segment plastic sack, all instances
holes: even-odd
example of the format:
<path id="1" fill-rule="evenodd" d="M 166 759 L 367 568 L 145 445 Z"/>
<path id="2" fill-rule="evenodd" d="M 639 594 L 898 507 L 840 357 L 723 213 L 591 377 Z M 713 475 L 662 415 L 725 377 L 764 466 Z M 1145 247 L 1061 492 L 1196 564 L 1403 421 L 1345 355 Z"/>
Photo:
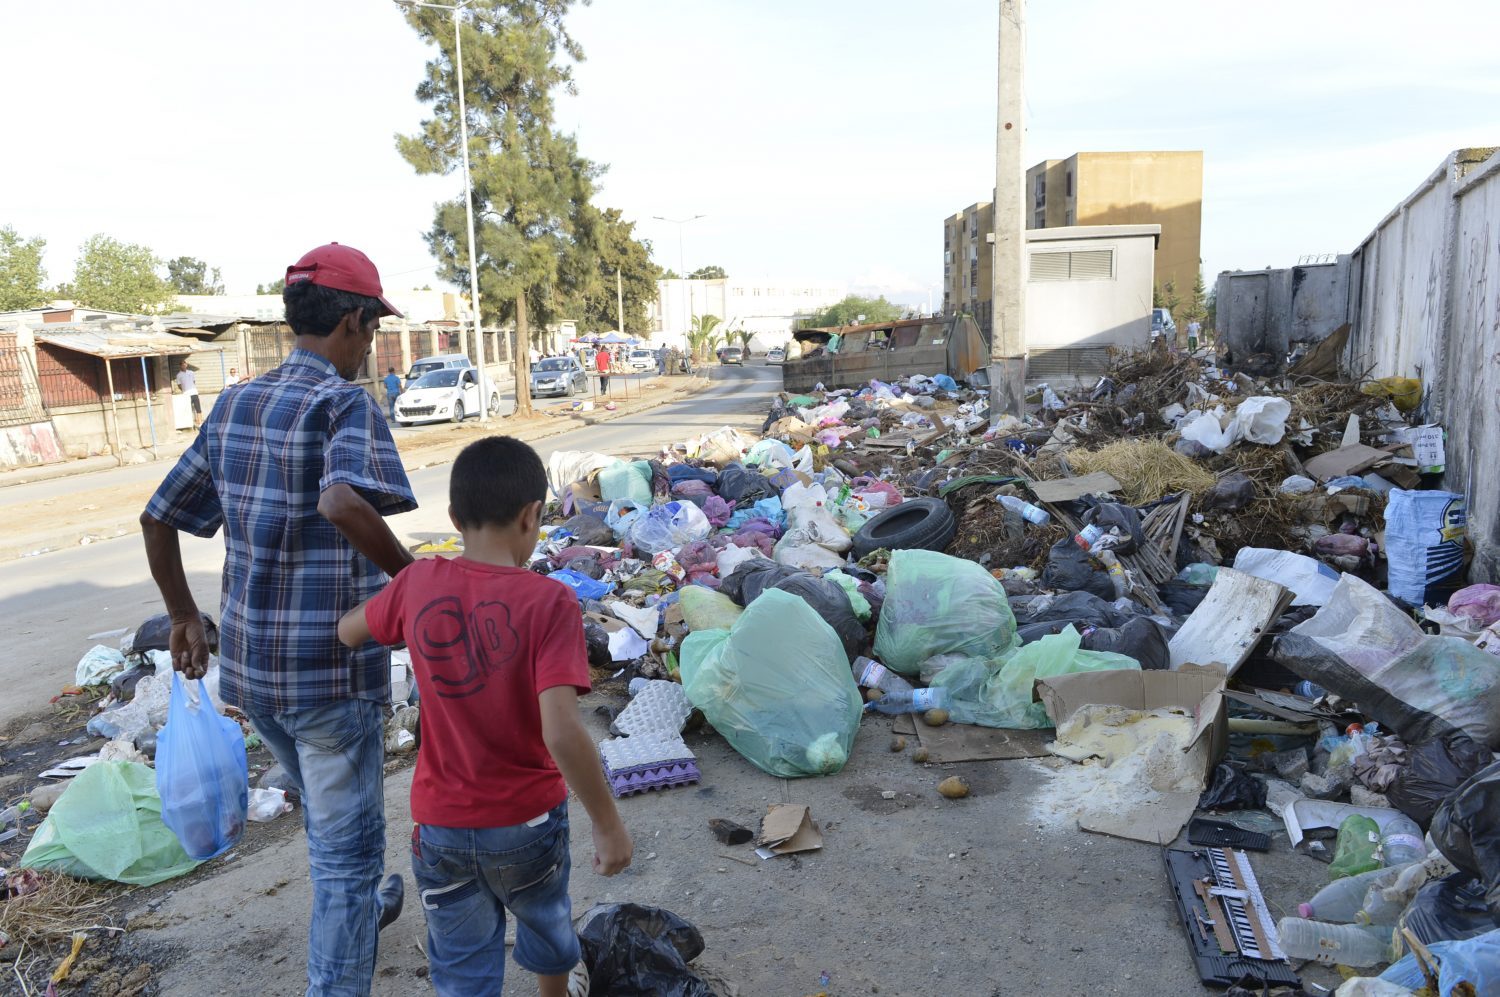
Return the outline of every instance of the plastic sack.
<path id="1" fill-rule="evenodd" d="M 1042 704 L 1032 700 L 1035 679 L 1078 672 L 1129 669 L 1140 670 L 1137 662 L 1121 655 L 1081 650 L 1079 633 L 1069 625 L 1063 632 L 1020 647 L 998 659 L 968 657 L 950 662 L 932 678 L 931 685 L 948 689 L 950 718 L 956 722 L 1015 729 L 1038 729 L 1053 726 Z M 877 657 L 890 668 L 889 659 L 881 653 L 877 642 Z M 881 619 L 882 626 L 890 605 L 889 598 Z"/>
<path id="2" fill-rule="evenodd" d="M 693 541 L 705 539 L 712 531 L 712 526 L 701 510 L 691 503 L 674 501 L 653 507 L 631 525 L 629 537 L 636 549 L 651 554 L 678 548 Z"/>
<path id="3" fill-rule="evenodd" d="M 73 779 L 36 831 L 19 863 L 22 868 L 59 871 L 81 878 L 149 886 L 188 873 L 200 863 L 187 854 L 175 835 L 163 822 L 155 775 L 150 767 L 133 762 L 98 762 L 88 767 Z"/>
<path id="4" fill-rule="evenodd" d="M 1225 420 L 1226 412 L 1222 405 L 1208 412 L 1198 411 L 1189 412 L 1178 425 L 1178 429 L 1183 439 L 1197 444 L 1216 453 L 1222 453 L 1238 440 L 1238 425 L 1232 420 Z"/>
<path id="5" fill-rule="evenodd" d="M 765 477 L 736 463 L 731 463 L 721 469 L 716 487 L 717 493 L 726 500 L 735 502 L 737 507 L 743 507 L 756 501 L 774 495 L 774 488 Z"/>
<path id="6" fill-rule="evenodd" d="M 552 493 L 560 499 L 567 494 L 571 483 L 587 480 L 592 473 L 622 462 L 617 457 L 592 452 L 570 451 L 554 451 L 549 457 L 547 463 L 547 480 Z"/>
<path id="7" fill-rule="evenodd" d="M 158 735 L 155 761 L 162 820 L 177 836 L 186 854 L 202 861 L 224 853 L 238 841 L 246 824 L 248 800 L 248 767 L 243 733 L 236 722 L 214 712 L 202 696 L 199 703 L 191 703 L 178 673 L 174 671 L 167 723 Z"/>
<path id="8" fill-rule="evenodd" d="M 613 531 L 603 519 L 594 515 L 578 514 L 566 521 L 562 528 L 572 534 L 577 544 L 584 546 L 613 546 L 615 539 Z"/>
<path id="9" fill-rule="evenodd" d="M 1500 929 L 1469 939 L 1433 942 L 1428 948 L 1440 963 L 1438 975 L 1438 997 L 1448 997 L 1465 992 L 1458 989 L 1462 983 L 1474 988 L 1466 992 L 1480 995 L 1490 995 L 1500 992 Z M 1424 986 L 1424 977 L 1414 955 L 1409 954 L 1392 965 L 1379 976 L 1380 980 L 1406 986 L 1414 990 Z"/>
<path id="10" fill-rule="evenodd" d="M 727 425 L 688 443 L 688 455 L 716 464 L 723 464 L 740 460 L 742 454 L 758 441 L 753 437 L 748 437 Z"/>
<path id="11" fill-rule="evenodd" d="M 1234 569 L 1259 578 L 1277 583 L 1292 591 L 1294 595 L 1292 605 L 1325 606 L 1332 596 L 1339 579 L 1339 573 L 1312 558 L 1288 551 L 1263 548 L 1246 547 L 1240 549 L 1233 564 Z"/>
<path id="12" fill-rule="evenodd" d="M 715 529 L 725 526 L 729 521 L 733 513 L 731 506 L 727 501 L 717 495 L 710 495 L 704 499 L 701 508 L 706 518 Z"/>
<path id="13" fill-rule="evenodd" d="M 1255 482 L 1242 472 L 1232 472 L 1218 479 L 1199 499 L 1200 508 L 1224 512 L 1234 512 L 1239 511 L 1250 505 L 1256 498 Z"/>
<path id="14" fill-rule="evenodd" d="M 722 582 L 722 591 L 740 605 L 749 606 L 767 590 L 773 588 L 799 596 L 836 632 L 847 656 L 851 661 L 862 649 L 866 639 L 865 629 L 855 614 L 850 597 L 836 582 L 772 561 L 757 559 L 741 566 Z"/>
<path id="15" fill-rule="evenodd" d="M 615 589 L 613 584 L 595 579 L 580 571 L 569 568 L 550 573 L 548 577 L 564 584 L 573 590 L 578 599 L 601 599 Z"/>
<path id="16" fill-rule="evenodd" d="M 1236 409 L 1235 422 L 1240 436 L 1249 442 L 1261 444 L 1275 444 L 1280 442 L 1285 434 L 1287 420 L 1291 413 L 1291 403 L 1284 398 L 1265 396 L 1252 396 L 1242 401 Z"/>
<path id="17" fill-rule="evenodd" d="M 599 997 L 716 997 L 716 991 L 687 965 L 705 949 L 703 938 L 694 926 L 668 910 L 629 903 L 596 905 L 583 914 L 576 925 L 583 961 L 589 972 L 589 992 Z"/>
<path id="18" fill-rule="evenodd" d="M 752 447 L 745 457 L 745 464 L 776 468 L 788 468 L 794 465 L 796 458 L 791 448 L 781 441 L 773 439 L 763 439 Z"/>
<path id="19" fill-rule="evenodd" d="M 958 390 L 957 382 L 950 375 L 939 373 L 932 378 L 933 382 L 942 390 L 950 392 L 954 392 Z"/>
<path id="20" fill-rule="evenodd" d="M 1490 912 L 1486 904 L 1482 885 L 1466 873 L 1458 873 L 1423 886 L 1399 916 L 1399 928 L 1410 930 L 1423 945 L 1436 941 L 1471 938 L 1500 928 L 1500 919 Z"/>
<path id="21" fill-rule="evenodd" d="M 1417 646 L 1425 636 L 1415 622 L 1380 592 L 1354 575 L 1344 574 L 1339 579 L 1325 606 L 1311 618 L 1292 628 L 1291 634 L 1309 638 L 1361 672 L 1372 672 Z"/>
<path id="22" fill-rule="evenodd" d="M 75 669 L 75 684 L 81 687 L 105 684 L 115 674 L 124 670 L 126 665 L 125 656 L 119 650 L 103 645 L 96 645 L 82 656 Z"/>
<path id="23" fill-rule="evenodd" d="M 1494 763 L 1467 780 L 1439 806 L 1433 818 L 1430 835 L 1435 846 L 1456 869 L 1480 880 L 1485 889 L 1486 902 L 1491 912 L 1500 915 L 1500 838 L 1496 835 L 1500 826 L 1500 763 Z"/>
<path id="24" fill-rule="evenodd" d="M 1422 389 L 1420 378 L 1386 377 L 1362 385 L 1360 389 L 1363 394 L 1373 397 L 1391 401 L 1403 415 L 1410 413 L 1421 403 Z"/>
<path id="25" fill-rule="evenodd" d="M 688 586 L 681 591 L 680 600 L 685 624 L 691 632 L 714 629 L 729 629 L 742 613 L 743 609 L 728 596 L 701 586 Z"/>
<path id="26" fill-rule="evenodd" d="M 845 562 L 843 551 L 848 551 L 852 539 L 835 523 L 830 524 L 815 520 L 804 526 L 789 529 L 775 545 L 773 555 L 777 562 L 802 571 L 824 570 L 843 566 Z"/>
<path id="27" fill-rule="evenodd" d="M 688 479 L 675 483 L 670 490 L 672 497 L 682 499 L 693 500 L 701 506 L 706 499 L 714 495 L 713 489 L 708 483 L 694 479 Z"/>
<path id="28" fill-rule="evenodd" d="M 626 499 L 641 507 L 649 506 L 652 499 L 649 463 L 644 461 L 630 462 L 618 461 L 598 471 L 598 484 L 601 497 L 606 502 Z"/>
<path id="29" fill-rule="evenodd" d="M 1475 584 L 1459 590 L 1453 594 L 1448 603 L 1448 609 L 1455 614 L 1473 619 L 1480 627 L 1488 626 L 1500 620 L 1500 586 L 1489 584 Z"/>
<path id="30" fill-rule="evenodd" d="M 617 539 L 624 539 L 634 524 L 644 513 L 644 508 L 628 500 L 618 500 L 609 504 L 605 517 L 605 522 Z"/>
<path id="31" fill-rule="evenodd" d="M 680 665 L 684 691 L 712 725 L 742 755 L 769 775 L 790 778 L 839 772 L 848 759 L 862 711 L 862 699 L 837 633 L 801 598 L 773 588 L 755 599 L 729 630 L 709 630 L 690 633 L 681 646 Z"/>
<path id="32" fill-rule="evenodd" d="M 765 557 L 763 553 L 754 546 L 731 545 L 718 554 L 716 560 L 716 571 L 719 579 L 727 579 L 737 567 L 749 560 Z"/>
<path id="33" fill-rule="evenodd" d="M 1250 774 L 1242 764 L 1226 760 L 1215 765 L 1210 784 L 1201 795 L 1197 807 L 1201 810 L 1216 810 L 1225 811 L 1246 809 L 1251 810 L 1264 808 L 1266 800 L 1266 783 Z"/>
<path id="34" fill-rule="evenodd" d="M 1107 601 L 1115 599 L 1115 587 L 1107 572 L 1097 567 L 1087 551 L 1083 550 L 1071 537 L 1064 537 L 1049 549 L 1047 562 L 1043 570 L 1041 581 L 1045 587 L 1060 591 L 1083 591 Z"/>
<path id="35" fill-rule="evenodd" d="M 1465 781 L 1492 763 L 1492 756 L 1488 749 L 1461 732 L 1454 732 L 1446 737 L 1407 747 L 1400 770 L 1384 791 L 1391 804 L 1425 828 L 1429 826 L 1438 807 Z"/>
<path id="36" fill-rule="evenodd" d="M 837 584 L 845 593 L 849 600 L 852 609 L 857 619 L 861 621 L 869 621 L 871 614 L 871 606 L 867 599 L 860 593 L 858 580 L 840 570 L 833 570 L 828 572 L 823 576 L 823 580 Z"/>
<path id="37" fill-rule="evenodd" d="M 977 563 L 928 550 L 899 550 L 892 553 L 885 580 L 886 593 L 875 636 L 875 656 L 890 669 L 906 676 L 916 676 L 924 660 L 939 654 L 960 654 L 973 658 L 997 658 L 1015 644 L 1015 622 L 1003 586 Z"/>
<path id="38" fill-rule="evenodd" d="M 1311 493 L 1317 487 L 1314 479 L 1301 475 L 1293 475 L 1284 479 L 1278 490 L 1284 494 L 1304 494 Z"/>
<path id="39" fill-rule="evenodd" d="M 1389 589 L 1392 595 L 1409 604 L 1420 606 L 1426 601 L 1429 587 L 1452 577 L 1462 569 L 1466 534 L 1466 508 L 1463 496 L 1446 491 L 1414 491 L 1396 488 L 1389 493 L 1386 511 L 1386 554 L 1389 566 Z"/>

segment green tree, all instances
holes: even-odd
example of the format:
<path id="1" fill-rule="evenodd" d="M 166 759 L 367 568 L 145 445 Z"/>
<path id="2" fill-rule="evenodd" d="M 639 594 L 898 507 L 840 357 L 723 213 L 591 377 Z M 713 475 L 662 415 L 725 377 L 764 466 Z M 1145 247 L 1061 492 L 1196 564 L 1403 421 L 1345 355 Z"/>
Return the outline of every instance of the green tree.
<path id="1" fill-rule="evenodd" d="M 600 168 L 579 155 L 575 139 L 556 130 L 554 94 L 575 91 L 570 63 L 584 56 L 563 23 L 572 0 L 478 0 L 464 9 L 461 24 L 481 307 L 515 322 L 514 357 L 525 357 L 534 319 L 540 328 L 583 300 L 599 269 L 587 245 L 574 246 L 575 234 L 590 223 L 589 203 Z M 417 134 L 397 137 L 398 150 L 419 174 L 449 174 L 462 165 L 451 20 L 446 11 L 408 6 L 404 17 L 425 43 L 437 49 L 415 94 L 431 111 Z M 428 239 L 442 276 L 467 290 L 469 278 L 463 193 L 438 207 Z M 525 363 L 515 365 L 517 416 L 531 415 Z"/>
<path id="2" fill-rule="evenodd" d="M 728 275 L 722 267 L 715 265 L 701 267 L 688 275 L 688 279 L 707 280 L 711 280 L 726 279 Z"/>
<path id="3" fill-rule="evenodd" d="M 738 339 L 746 357 L 750 354 L 751 345 L 754 335 L 754 331 L 746 328 L 736 329 L 734 334 Z"/>
<path id="4" fill-rule="evenodd" d="M 706 360 L 712 353 L 720 337 L 718 331 L 722 321 L 719 317 L 712 315 L 693 315 L 686 333 L 686 340 L 690 352 L 700 360 Z"/>
<path id="5" fill-rule="evenodd" d="M 665 280 L 677 280 L 682 278 L 675 271 L 669 268 L 661 273 L 660 279 Z"/>
<path id="6" fill-rule="evenodd" d="M 168 281 L 178 294 L 195 295 L 222 295 L 224 291 L 219 268 L 210 268 L 203 260 L 186 256 L 181 256 L 167 262 Z"/>
<path id="7" fill-rule="evenodd" d="M 46 277 L 42 259 L 45 242 L 40 236 L 24 240 L 12 226 L 0 227 L 0 312 L 37 308 L 49 299 L 44 285 Z"/>
<path id="8" fill-rule="evenodd" d="M 1201 322 L 1208 316 L 1207 301 L 1207 295 L 1201 271 L 1196 277 L 1189 301 L 1183 309 L 1182 317 L 1186 322 L 1197 321 Z"/>
<path id="9" fill-rule="evenodd" d="M 85 241 L 76 265 L 73 283 L 74 297 L 82 305 L 105 310 L 132 313 L 149 313 L 168 305 L 174 297 L 174 288 L 160 274 L 161 260 L 145 245 L 124 243 L 103 234 L 98 234 Z"/>
<path id="10" fill-rule="evenodd" d="M 902 315 L 901 307 L 889 301 L 883 296 L 873 298 L 851 295 L 815 314 L 801 324 L 805 328 L 827 328 L 843 326 L 861 322 L 868 323 L 895 321 Z"/>
<path id="11" fill-rule="evenodd" d="M 1166 308 L 1175 320 L 1177 310 L 1181 304 L 1181 298 L 1177 291 L 1175 279 L 1169 279 L 1153 288 L 1153 308 Z"/>
<path id="12" fill-rule="evenodd" d="M 558 306 L 580 320 L 583 328 L 592 331 L 620 329 L 630 334 L 649 337 L 648 307 L 656 300 L 659 269 L 650 259 L 651 243 L 634 238 L 634 224 L 624 221 L 618 209 L 599 210 L 590 205 L 580 205 L 574 215 L 571 239 L 566 242 L 559 264 L 558 286 L 564 298 Z M 619 288 L 624 300 L 623 325 L 619 313 L 616 273 L 620 276 Z"/>
<path id="13" fill-rule="evenodd" d="M 279 278 L 269 283 L 256 285 L 256 295 L 281 295 L 285 287 L 285 278 Z"/>

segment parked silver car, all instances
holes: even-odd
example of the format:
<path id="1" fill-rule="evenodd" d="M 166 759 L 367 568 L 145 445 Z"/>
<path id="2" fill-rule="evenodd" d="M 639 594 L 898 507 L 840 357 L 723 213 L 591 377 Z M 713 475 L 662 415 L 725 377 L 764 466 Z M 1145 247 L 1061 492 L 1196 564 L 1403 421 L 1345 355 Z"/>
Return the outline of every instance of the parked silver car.
<path id="1" fill-rule="evenodd" d="M 532 397 L 565 396 L 587 390 L 587 373 L 577 359 L 572 356 L 545 357 L 532 365 L 530 372 L 530 393 Z"/>
<path id="2" fill-rule="evenodd" d="M 424 375 L 439 370 L 469 368 L 473 367 L 472 361 L 466 356 L 462 354 L 445 354 L 426 357 L 414 361 L 405 378 L 408 387 Z"/>

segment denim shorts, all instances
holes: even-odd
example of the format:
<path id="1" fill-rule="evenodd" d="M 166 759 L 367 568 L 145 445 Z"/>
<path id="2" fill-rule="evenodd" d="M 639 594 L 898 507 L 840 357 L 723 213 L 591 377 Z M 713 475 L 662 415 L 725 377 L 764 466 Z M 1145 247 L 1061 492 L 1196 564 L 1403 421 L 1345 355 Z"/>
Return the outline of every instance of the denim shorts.
<path id="1" fill-rule="evenodd" d="M 569 892 L 570 855 L 566 801 L 535 824 L 470 830 L 417 824 L 412 831 L 413 870 L 428 928 L 428 950 L 432 984 L 443 995 L 499 994 L 505 963 L 505 920 L 507 911 L 517 919 L 514 960 L 523 968 L 540 975 L 567 974 L 580 959 L 579 941 L 573 928 Z"/>

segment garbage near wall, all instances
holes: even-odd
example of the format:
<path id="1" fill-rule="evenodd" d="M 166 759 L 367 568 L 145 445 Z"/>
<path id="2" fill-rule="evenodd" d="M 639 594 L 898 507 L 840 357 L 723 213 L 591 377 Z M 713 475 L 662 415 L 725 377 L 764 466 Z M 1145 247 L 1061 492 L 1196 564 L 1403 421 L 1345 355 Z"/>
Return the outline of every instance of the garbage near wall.
<path id="1" fill-rule="evenodd" d="M 529 567 L 569 585 L 577 597 L 596 685 L 637 691 L 629 727 L 600 745 L 600 762 L 620 795 L 714 781 L 689 738 L 720 736 L 754 768 L 780 778 L 818 778 L 849 768 L 856 739 L 925 731 L 1046 731 L 1033 752 L 1056 762 L 1032 807 L 1084 831 L 1171 846 L 1168 874 L 1196 965 L 1207 982 L 1237 965 L 1264 982 L 1295 980 L 1296 952 L 1358 951 L 1371 967 L 1400 957 L 1402 945 L 1366 929 L 1432 906 L 1421 885 L 1291 919 L 1284 946 L 1269 909 L 1293 910 L 1310 896 L 1261 897 L 1243 842 L 1262 835 L 1327 877 L 1422 866 L 1426 828 L 1453 867 L 1492 900 L 1500 870 L 1474 820 L 1496 820 L 1486 778 L 1500 735 L 1500 606 L 1500 586 L 1465 576 L 1464 496 L 1413 451 L 1412 387 L 1251 377 L 1161 349 L 1117 357 L 1107 375 L 1076 390 L 1053 384 L 1029 397 L 1026 417 L 990 418 L 987 389 L 943 376 L 776 397 L 758 436 L 725 428 L 627 459 L 592 453 L 555 453 L 547 466 L 552 497 Z M 148 669 L 97 714 L 99 731 L 149 746 L 164 718 L 163 677 L 140 652 L 120 663 L 108 648 L 86 654 L 78 673 L 116 683 L 138 661 Z M 392 752 L 415 749 L 421 706 L 410 683 L 391 709 Z M 1218 818 L 1221 839 L 1178 841 L 1194 814 Z M 1194 933 L 1191 924 L 1246 924 L 1248 933 Z M 640 690 L 679 686 L 681 697 Z"/>

